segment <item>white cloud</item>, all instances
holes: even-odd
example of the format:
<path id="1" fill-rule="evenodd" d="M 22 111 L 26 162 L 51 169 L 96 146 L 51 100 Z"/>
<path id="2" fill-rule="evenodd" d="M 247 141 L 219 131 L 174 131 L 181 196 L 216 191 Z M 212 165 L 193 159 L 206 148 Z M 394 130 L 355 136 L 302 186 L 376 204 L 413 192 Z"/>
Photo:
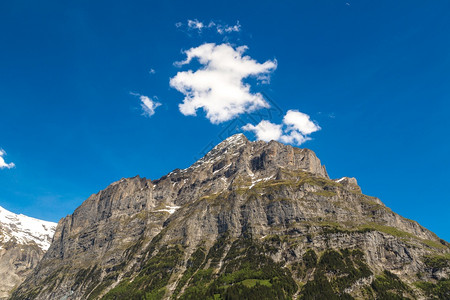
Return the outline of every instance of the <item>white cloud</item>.
<path id="1" fill-rule="evenodd" d="M 238 20 L 236 24 L 236 25 L 231 26 L 229 25 L 220 25 L 220 24 L 216 26 L 216 29 L 219 34 L 229 33 L 234 32 L 238 32 L 241 30 L 241 26 Z"/>
<path id="2" fill-rule="evenodd" d="M 12 163 L 6 163 L 3 157 L 3 156 L 7 154 L 6 153 L 3 149 L 0 148 L 0 169 L 4 169 L 5 168 L 10 169 L 16 166 L 15 165 L 15 164 L 11 162 Z"/>
<path id="3" fill-rule="evenodd" d="M 143 111 L 142 115 L 149 117 L 153 116 L 155 113 L 155 109 L 160 106 L 162 104 L 156 101 L 158 100 L 156 96 L 152 97 L 155 99 L 151 99 L 147 96 L 136 93 L 130 92 L 130 94 L 134 96 L 138 96 L 141 102 L 141 107 Z"/>
<path id="4" fill-rule="evenodd" d="M 301 112 L 297 110 L 289 110 L 286 114 L 283 119 L 283 123 L 287 125 L 288 127 L 287 131 L 297 131 L 304 135 L 308 135 L 321 129 L 317 124 L 310 120 L 310 116 Z"/>
<path id="5" fill-rule="evenodd" d="M 250 131 L 254 132 L 258 140 L 268 141 L 275 140 L 280 140 L 283 134 L 281 125 L 274 124 L 266 120 L 262 120 L 259 124 L 255 126 L 251 124 L 247 124 L 241 128 L 246 131 Z"/>
<path id="6" fill-rule="evenodd" d="M 213 30 L 221 35 L 234 32 L 240 32 L 241 30 L 241 26 L 238 20 L 235 25 L 230 25 L 219 22 L 209 21 L 211 22 L 203 22 L 196 19 L 191 20 L 189 19 L 186 24 L 188 30 L 194 30 L 199 32 L 197 33 L 200 33 L 204 30 L 208 29 Z M 182 22 L 178 22 L 174 24 L 177 28 L 181 28 L 184 24 Z"/>
<path id="7" fill-rule="evenodd" d="M 186 57 L 184 61 L 175 63 L 175 65 L 182 66 L 190 63 L 193 59 L 197 59 L 202 66 L 195 71 L 191 70 L 179 72 L 170 81 L 170 85 L 185 95 L 183 102 L 179 106 L 180 112 L 185 115 L 196 115 L 197 109 L 201 108 L 206 112 L 206 116 L 212 123 L 216 124 L 230 120 L 243 113 L 254 111 L 261 108 L 268 108 L 269 106 L 260 93 L 250 93 L 250 84 L 243 84 L 243 78 L 254 77 L 259 80 L 267 78 L 269 74 L 275 70 L 277 66 L 276 60 L 270 60 L 260 63 L 248 56 L 243 56 L 248 46 L 242 46 L 235 49 L 229 44 L 217 45 L 213 43 L 206 43 L 198 47 L 185 51 Z"/>
<path id="8" fill-rule="evenodd" d="M 149 74 L 155 74 L 156 72 L 152 67 L 149 71 Z"/>
<path id="9" fill-rule="evenodd" d="M 141 106 L 144 112 L 143 115 L 150 117 L 155 114 L 155 109 L 160 106 L 161 106 L 161 103 L 155 101 L 146 96 L 141 95 L 140 98 L 141 102 Z"/>
<path id="10" fill-rule="evenodd" d="M 280 141 L 284 143 L 291 144 L 300 145 L 311 139 L 308 135 L 321 129 L 316 123 L 310 120 L 310 116 L 295 110 L 289 110 L 285 115 L 283 119 L 283 124 L 274 124 L 266 120 L 261 121 L 258 125 L 247 124 L 241 128 L 246 131 L 250 131 L 254 132 L 258 140 L 268 141 L 273 140 Z"/>
<path id="11" fill-rule="evenodd" d="M 203 31 L 201 30 L 206 26 L 202 23 L 204 22 L 201 22 L 196 19 L 192 20 L 188 20 L 187 26 L 191 29 L 195 29 L 199 31 Z"/>

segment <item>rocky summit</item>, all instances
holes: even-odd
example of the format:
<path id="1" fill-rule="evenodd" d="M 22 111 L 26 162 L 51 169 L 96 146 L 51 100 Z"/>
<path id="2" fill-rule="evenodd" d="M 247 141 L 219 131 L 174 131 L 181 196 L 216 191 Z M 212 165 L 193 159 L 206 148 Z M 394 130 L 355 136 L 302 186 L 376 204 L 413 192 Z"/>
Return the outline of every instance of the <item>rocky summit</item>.
<path id="1" fill-rule="evenodd" d="M 228 138 L 187 169 L 178 169 L 157 180 L 135 177 L 118 181 L 90 197 L 70 215 L 59 221 L 51 246 L 35 269 L 13 293 L 12 299 L 450 299 L 450 248 L 448 243 L 415 222 L 404 218 L 393 212 L 377 198 L 364 195 L 354 178 L 331 179 L 313 151 L 293 147 L 276 142 L 250 142 L 241 134 Z"/>

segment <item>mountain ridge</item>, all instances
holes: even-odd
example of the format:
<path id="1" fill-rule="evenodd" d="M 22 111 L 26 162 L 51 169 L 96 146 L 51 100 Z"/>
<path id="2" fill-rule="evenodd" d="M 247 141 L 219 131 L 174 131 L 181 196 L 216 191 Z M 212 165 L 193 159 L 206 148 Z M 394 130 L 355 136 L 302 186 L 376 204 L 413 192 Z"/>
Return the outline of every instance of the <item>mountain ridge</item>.
<path id="1" fill-rule="evenodd" d="M 202 297 L 224 297 L 231 293 L 266 293 L 280 299 L 298 297 L 308 299 L 307 295 L 319 285 L 321 290 L 347 297 L 363 298 L 366 292 L 377 298 L 390 294 L 423 300 L 428 292 L 411 284 L 418 281 L 437 285 L 448 279 L 449 267 L 448 263 L 449 245 L 427 229 L 394 213 L 377 198 L 363 195 L 354 178 L 331 179 L 313 151 L 294 147 L 275 142 L 249 142 L 244 135 L 235 135 L 220 143 L 202 158 L 186 169 L 177 169 L 156 180 L 148 180 L 139 176 L 114 182 L 105 189 L 91 196 L 71 214 L 59 222 L 52 244 L 35 270 L 13 294 L 12 299 L 50 299 L 64 297 L 75 299 L 119 299 L 125 295 L 132 295 L 137 299 L 148 297 L 158 299 Z M 348 287 L 319 262 L 332 259 L 340 262 L 343 271 L 356 276 Z M 381 291 L 377 284 L 387 280 L 396 288 Z M 430 267 L 425 257 L 430 257 L 444 263 L 435 268 Z M 313 268 L 305 263 L 305 256 L 317 257 Z M 246 271 L 248 264 L 264 273 Z"/>

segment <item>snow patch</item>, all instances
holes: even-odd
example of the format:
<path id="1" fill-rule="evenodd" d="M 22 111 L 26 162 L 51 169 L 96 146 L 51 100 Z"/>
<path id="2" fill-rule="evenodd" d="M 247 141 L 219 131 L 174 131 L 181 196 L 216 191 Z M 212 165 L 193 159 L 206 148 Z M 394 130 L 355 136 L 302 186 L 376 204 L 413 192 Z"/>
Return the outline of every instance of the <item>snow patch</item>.
<path id="1" fill-rule="evenodd" d="M 167 204 L 165 209 L 160 209 L 155 211 L 158 212 L 168 212 L 169 214 L 173 214 L 176 210 L 180 208 L 180 206 L 169 206 Z"/>
<path id="2" fill-rule="evenodd" d="M 217 174 L 216 173 L 221 171 L 222 170 L 227 169 L 233 164 L 231 163 L 213 172 L 213 174 Z"/>
<path id="3" fill-rule="evenodd" d="M 26 216 L 22 214 L 15 214 L 1 207 L 0 208 L 0 233 L 4 234 L 0 238 L 0 242 L 5 243 L 14 238 L 17 242 L 17 243 L 25 245 L 31 242 L 35 242 L 42 250 L 46 251 L 50 246 L 56 227 L 57 223 L 45 221 Z"/>
<path id="4" fill-rule="evenodd" d="M 345 179 L 347 179 L 347 177 L 343 177 L 337 180 L 335 180 L 335 182 L 339 183 Z"/>
<path id="5" fill-rule="evenodd" d="M 267 181 L 272 180 L 275 176 L 276 175 L 271 175 L 273 176 L 268 177 L 255 180 L 252 179 L 252 183 L 249 187 L 250 190 L 254 185 L 255 187 L 256 183 L 263 181 Z"/>

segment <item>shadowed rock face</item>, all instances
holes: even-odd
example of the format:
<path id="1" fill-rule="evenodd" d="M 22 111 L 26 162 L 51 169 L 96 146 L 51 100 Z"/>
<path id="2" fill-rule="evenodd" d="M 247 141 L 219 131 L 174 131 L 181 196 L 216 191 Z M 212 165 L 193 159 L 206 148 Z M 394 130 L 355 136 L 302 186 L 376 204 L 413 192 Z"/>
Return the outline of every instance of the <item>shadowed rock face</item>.
<path id="1" fill-rule="evenodd" d="M 0 250 L 0 299 L 6 299 L 11 295 L 11 290 L 23 282 L 26 276 L 31 273 L 32 269 L 36 267 L 39 261 L 44 256 L 44 251 L 35 244 L 29 245 L 23 245 L 19 244 L 14 241 L 10 241 L 7 243 L 3 244 Z"/>
<path id="2" fill-rule="evenodd" d="M 145 299 L 168 299 L 172 297 L 203 299 L 236 295 L 249 298 L 264 294 L 268 299 L 298 297 L 305 299 L 319 289 L 324 297 L 379 298 L 393 296 L 424 299 L 434 292 L 433 287 L 417 288 L 424 282 L 437 286 L 448 279 L 449 269 L 448 259 L 450 250 L 448 244 L 415 222 L 395 214 L 378 199 L 363 195 L 354 178 L 329 179 L 326 170 L 311 150 L 295 148 L 275 142 L 250 142 L 241 134 L 228 138 L 187 169 L 174 171 L 155 181 L 137 177 L 118 181 L 88 199 L 71 215 L 59 221 L 51 247 L 34 271 L 14 293 L 12 299 Z"/>

